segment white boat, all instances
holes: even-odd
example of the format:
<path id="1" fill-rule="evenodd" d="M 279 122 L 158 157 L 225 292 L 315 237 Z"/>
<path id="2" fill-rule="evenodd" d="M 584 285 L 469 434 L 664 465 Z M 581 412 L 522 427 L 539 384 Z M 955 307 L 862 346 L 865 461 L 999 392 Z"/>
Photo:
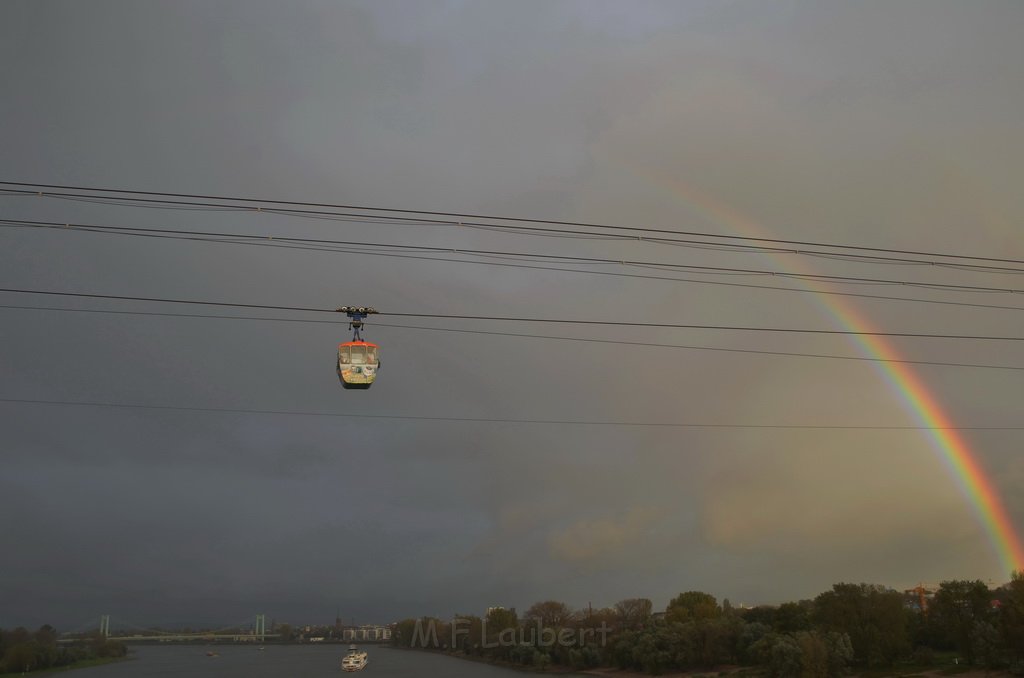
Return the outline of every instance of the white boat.
<path id="1" fill-rule="evenodd" d="M 368 663 L 368 653 L 357 649 L 356 645 L 350 645 L 348 649 L 348 653 L 344 656 L 341 662 L 342 671 L 351 672 L 362 670 Z"/>

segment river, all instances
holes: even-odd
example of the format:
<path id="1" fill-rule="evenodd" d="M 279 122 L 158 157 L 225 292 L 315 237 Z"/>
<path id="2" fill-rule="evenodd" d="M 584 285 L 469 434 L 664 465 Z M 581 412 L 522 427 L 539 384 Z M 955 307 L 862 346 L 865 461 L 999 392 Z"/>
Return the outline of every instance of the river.
<path id="1" fill-rule="evenodd" d="M 348 645 L 329 645 L 267 645 L 263 652 L 250 645 L 129 645 L 130 659 L 126 661 L 80 669 L 66 675 L 76 678 L 172 678 L 176 677 L 201 678 L 305 678 L 336 677 L 341 676 L 340 661 Z M 381 678 L 431 677 L 438 676 L 457 678 L 505 678 L 528 675 L 518 671 L 426 652 L 398 650 L 380 646 L 360 646 L 369 652 L 370 663 L 360 675 Z M 207 656 L 208 651 L 216 652 L 218 656 Z"/>

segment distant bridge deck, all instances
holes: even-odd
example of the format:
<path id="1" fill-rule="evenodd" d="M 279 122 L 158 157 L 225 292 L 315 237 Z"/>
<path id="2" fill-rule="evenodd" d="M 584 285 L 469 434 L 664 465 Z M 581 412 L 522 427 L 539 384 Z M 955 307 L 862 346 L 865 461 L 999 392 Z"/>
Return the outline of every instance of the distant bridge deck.
<path id="1" fill-rule="evenodd" d="M 127 643 L 136 642 L 207 642 L 262 643 L 264 639 L 269 642 L 276 641 L 280 638 L 280 634 L 266 633 L 262 637 L 243 634 L 231 634 L 220 633 L 216 634 L 172 634 L 150 635 L 112 636 L 108 639 Z M 391 643 L 391 639 L 329 638 L 311 638 L 299 639 L 284 641 L 289 644 L 316 645 L 326 644 L 345 645 L 351 644 L 364 645 L 383 645 Z M 65 639 L 61 642 L 74 642 Z"/>
<path id="2" fill-rule="evenodd" d="M 180 634 L 168 633 L 166 634 L 146 635 L 108 636 L 107 640 L 126 642 L 150 642 L 154 641 L 167 642 L 202 641 L 225 641 L 251 643 L 255 643 L 278 638 L 280 634 L 270 633 L 257 636 L 247 633 L 208 633 Z M 87 638 L 64 638 L 57 642 L 70 643 L 89 639 Z"/>

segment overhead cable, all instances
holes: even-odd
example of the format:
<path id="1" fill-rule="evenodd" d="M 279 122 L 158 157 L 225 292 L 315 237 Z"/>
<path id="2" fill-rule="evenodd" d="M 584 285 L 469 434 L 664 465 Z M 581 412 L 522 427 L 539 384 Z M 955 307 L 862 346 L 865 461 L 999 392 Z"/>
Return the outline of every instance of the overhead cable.
<path id="1" fill-rule="evenodd" d="M 849 425 L 812 424 L 808 425 L 792 424 L 693 423 L 689 422 L 646 422 L 587 420 L 480 417 L 346 413 L 266 409 L 181 406 L 93 401 L 54 400 L 0 397 L 0 403 L 21 404 L 150 410 L 292 416 L 443 422 L 583 426 L 716 429 L 839 430 L 907 431 L 938 430 L 1015 431 L 1024 430 L 1022 426 L 970 426 L 948 427 Z"/>
<path id="2" fill-rule="evenodd" d="M 339 203 L 291 201 L 287 200 L 139 190 L 23 182 L 0 181 L 0 186 L 22 187 L 10 191 L 43 196 L 89 197 L 105 197 L 110 200 L 190 204 L 213 206 L 206 203 L 195 203 L 189 201 L 227 201 L 257 206 L 266 205 L 356 210 L 370 213 L 432 217 L 446 217 L 445 222 L 483 219 L 492 222 L 506 222 L 544 226 L 567 226 L 620 232 L 651 233 L 707 238 L 715 240 L 770 243 L 806 247 L 820 247 L 848 251 L 935 257 L 953 260 L 1024 264 L 1024 260 L 924 251 L 749 236 L 727 235 L 704 232 L 615 225 L 587 222 L 499 216 L 482 214 L 355 205 Z M 473 224 L 494 227 L 495 223 Z M 69 195 L 59 191 L 76 191 Z M 803 252 L 790 250 L 789 253 L 798 254 Z M 103 194 L 98 196 L 88 194 Z"/>
<path id="3" fill-rule="evenodd" d="M 875 357 L 780 351 L 633 341 L 507 332 L 385 323 L 374 321 L 373 328 L 381 327 L 411 330 L 536 339 L 688 350 L 749 354 L 774 356 L 906 364 L 930 366 L 1023 371 L 1024 366 L 1019 366 L 902 359 L 888 359 Z M 348 319 L 326 320 L 216 314 L 175 313 L 123 310 L 11 305 L 0 305 L 0 309 L 82 313 L 135 316 L 253 321 L 289 323 L 343 325 Z"/>
<path id="4" fill-rule="evenodd" d="M 634 327 L 674 329 L 689 329 L 752 332 L 811 334 L 818 335 L 881 336 L 899 338 L 920 338 L 958 340 L 1004 341 L 1024 341 L 1024 336 L 1010 336 L 868 331 L 856 330 L 836 330 L 801 328 L 769 327 L 643 322 L 558 318 L 498 316 L 381 311 L 382 316 L 484 321 Z M 335 313 L 336 309 L 317 307 L 308 307 L 168 298 L 12 288 L 0 288 L 0 292 L 69 297 L 213 306 L 239 308 L 324 313 Z"/>
<path id="5" fill-rule="evenodd" d="M 336 248 L 374 248 L 392 251 L 453 254 L 569 264 L 625 266 L 713 275 L 747 275 L 839 284 L 897 286 L 956 292 L 1016 294 L 1024 294 L 1024 289 L 952 284 L 948 283 L 841 276 L 758 269 L 750 269 L 601 257 L 588 257 L 552 254 L 493 250 L 309 238 L 277 235 L 236 234 L 210 231 L 112 226 L 92 224 L 21 220 L 0 218 L 0 225 L 22 228 L 35 228 L 115 235 L 180 239 L 229 244 L 255 244 L 274 247 L 284 247 L 293 244 L 308 246 L 317 251 L 379 255 L 387 253 Z M 770 287 L 769 288 L 828 294 L 827 290 Z M 562 269 L 585 273 L 594 273 L 594 271 L 575 269 Z M 932 300 L 915 300 L 927 303 Z"/>

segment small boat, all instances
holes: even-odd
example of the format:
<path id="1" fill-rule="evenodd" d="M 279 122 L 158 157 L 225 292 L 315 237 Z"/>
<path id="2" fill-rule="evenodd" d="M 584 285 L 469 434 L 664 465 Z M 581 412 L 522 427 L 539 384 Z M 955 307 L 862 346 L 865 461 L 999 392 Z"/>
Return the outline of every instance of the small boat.
<path id="1" fill-rule="evenodd" d="M 258 651 L 265 651 L 265 647 L 262 645 L 258 647 Z"/>
<path id="2" fill-rule="evenodd" d="M 357 649 L 356 645 L 349 645 L 348 652 L 343 658 L 341 662 L 342 671 L 351 672 L 362 670 L 368 663 L 368 653 Z"/>
<path id="3" fill-rule="evenodd" d="M 215 652 L 211 651 L 207 651 L 206 654 L 206 656 L 211 657 L 215 657 L 219 656 L 219 654 Z"/>

